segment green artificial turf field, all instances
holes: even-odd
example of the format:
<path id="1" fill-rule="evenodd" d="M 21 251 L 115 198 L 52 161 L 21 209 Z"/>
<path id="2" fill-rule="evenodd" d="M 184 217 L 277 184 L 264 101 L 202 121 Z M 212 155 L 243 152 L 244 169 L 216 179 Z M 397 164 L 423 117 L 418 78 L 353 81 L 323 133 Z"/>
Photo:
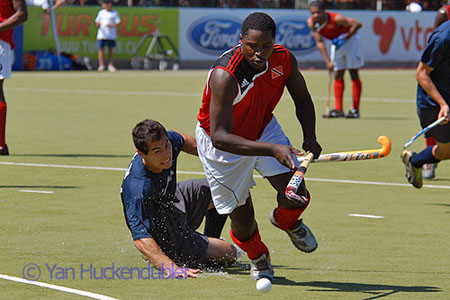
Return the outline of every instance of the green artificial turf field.
<path id="1" fill-rule="evenodd" d="M 444 162 L 438 167 L 436 179 L 423 182 L 426 186 L 419 191 L 408 184 L 404 175 L 404 167 L 399 157 L 404 143 L 420 129 L 415 106 L 416 83 L 413 70 L 362 70 L 363 94 L 361 105 L 361 120 L 323 119 L 328 80 L 327 71 L 303 71 L 316 107 L 318 138 L 325 153 L 341 151 L 379 148 L 377 137 L 384 134 L 392 140 L 392 153 L 386 158 L 367 161 L 323 163 L 311 164 L 305 177 L 313 200 L 302 217 L 318 239 L 319 247 L 313 254 L 303 254 L 294 248 L 287 235 L 270 225 L 268 214 L 275 206 L 275 193 L 266 180 L 256 177 L 257 185 L 252 191 L 261 236 L 269 248 L 276 275 L 272 291 L 267 294 L 259 294 L 249 277 L 248 258 L 241 258 L 235 266 L 220 271 L 202 273 L 197 279 L 175 280 L 116 279 L 112 280 L 89 278 L 89 268 L 126 267 L 142 268 L 147 266 L 134 246 L 124 220 L 119 192 L 124 172 L 134 152 L 130 131 L 138 121 L 147 118 L 159 120 L 168 128 L 193 135 L 207 70 L 170 72 L 121 71 L 113 74 L 92 72 L 52 72 L 14 73 L 13 78 L 5 82 L 5 91 L 8 102 L 7 140 L 11 155 L 0 159 L 0 299 L 90 299 L 85 296 L 5 279 L 5 275 L 22 278 L 24 267 L 31 263 L 41 269 L 40 282 L 119 299 L 413 299 L 450 299 L 450 293 L 450 196 L 450 163 Z M 274 113 L 295 147 L 301 148 L 302 132 L 294 115 L 292 101 L 286 93 Z M 202 166 L 197 157 L 181 154 L 178 165 L 179 180 L 202 177 Z M 346 73 L 345 112 L 351 107 L 351 83 Z M 425 144 L 422 136 L 409 149 L 420 151 Z M 351 214 L 378 216 L 381 218 L 356 217 Z M 37 275 L 36 269 L 30 269 L 24 274 Z M 222 235 L 229 240 L 227 224 Z M 54 267 L 59 273 L 52 273 L 47 269 Z"/>

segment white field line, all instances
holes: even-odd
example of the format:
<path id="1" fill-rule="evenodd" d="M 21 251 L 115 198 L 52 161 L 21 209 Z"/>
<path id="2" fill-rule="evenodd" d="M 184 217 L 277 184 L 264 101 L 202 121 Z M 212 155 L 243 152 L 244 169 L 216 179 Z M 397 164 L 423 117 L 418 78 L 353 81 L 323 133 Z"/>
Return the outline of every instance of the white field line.
<path id="1" fill-rule="evenodd" d="M 348 214 L 348 216 L 359 217 L 367 218 L 371 218 L 380 219 L 385 217 L 383 216 L 370 215 L 360 214 Z"/>
<path id="2" fill-rule="evenodd" d="M 87 94 L 94 95 L 115 95 L 138 96 L 160 96 L 183 97 L 196 97 L 200 99 L 203 95 L 200 93 L 172 92 L 143 91 L 125 91 L 103 90 L 69 89 L 43 88 L 26 88 L 12 87 L 7 89 L 8 91 L 19 92 L 34 93 L 38 92 L 43 93 Z M 414 103 L 417 101 L 413 99 L 385 98 L 363 97 L 362 100 L 372 102 L 410 103 Z M 313 99 L 326 100 L 326 96 L 313 96 Z M 286 94 L 283 98 L 290 98 Z"/>
<path id="3" fill-rule="evenodd" d="M 102 170 L 111 171 L 126 171 L 126 168 L 99 167 L 89 166 L 64 165 L 48 164 L 23 163 L 7 162 L 1 162 L 0 160 L 0 165 L 20 166 L 37 167 L 63 168 L 80 169 Z M 382 182 L 368 181 L 344 180 L 337 179 L 315 178 L 306 177 L 308 181 L 330 182 L 335 183 L 358 184 L 371 185 L 390 186 L 407 187 L 411 187 L 411 184 L 399 183 Z M 177 171 L 178 174 L 182 174 L 199 175 L 204 176 L 204 172 L 184 171 Z M 450 186 L 434 185 L 423 185 L 424 189 L 425 188 L 450 189 Z M 262 176 L 258 175 L 254 175 L 255 178 L 262 178 Z"/>
<path id="4" fill-rule="evenodd" d="M 0 279 L 4 279 L 21 283 L 33 285 L 51 289 L 58 290 L 64 292 L 75 294 L 95 299 L 104 300 L 118 300 L 118 299 L 94 293 L 84 291 L 51 284 L 35 281 L 31 281 L 21 278 L 0 274 Z"/>
<path id="5" fill-rule="evenodd" d="M 35 190 L 19 190 L 19 192 L 30 193 L 37 193 L 48 194 L 52 194 L 55 192 L 51 191 L 47 191 Z"/>

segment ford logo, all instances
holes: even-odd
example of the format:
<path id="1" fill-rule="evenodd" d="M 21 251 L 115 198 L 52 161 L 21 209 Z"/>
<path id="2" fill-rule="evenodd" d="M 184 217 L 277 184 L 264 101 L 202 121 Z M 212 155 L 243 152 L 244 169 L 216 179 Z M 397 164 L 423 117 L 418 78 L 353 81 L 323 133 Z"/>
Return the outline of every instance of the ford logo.
<path id="1" fill-rule="evenodd" d="M 214 55 L 219 55 L 239 43 L 239 37 L 241 29 L 241 20 L 235 18 L 231 18 L 227 16 L 214 16 L 214 18 L 210 17 L 200 19 L 192 24 L 187 31 L 187 39 L 192 46 L 201 52 Z"/>
<path id="2" fill-rule="evenodd" d="M 276 43 L 280 44 L 286 47 L 287 49 L 296 54 L 302 54 L 314 51 L 315 49 L 315 42 L 306 21 L 301 20 L 292 18 L 286 18 L 277 20 L 277 28 Z"/>

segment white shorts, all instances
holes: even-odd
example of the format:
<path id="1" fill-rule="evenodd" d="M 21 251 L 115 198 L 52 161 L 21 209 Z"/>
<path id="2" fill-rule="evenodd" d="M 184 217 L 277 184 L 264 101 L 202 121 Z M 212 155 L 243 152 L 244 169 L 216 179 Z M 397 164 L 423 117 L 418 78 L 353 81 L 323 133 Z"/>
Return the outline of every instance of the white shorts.
<path id="1" fill-rule="evenodd" d="M 358 69 L 364 66 L 364 58 L 359 34 L 355 34 L 349 39 L 335 52 L 335 56 L 334 71 L 338 71 L 348 69 Z"/>
<path id="2" fill-rule="evenodd" d="M 11 78 L 12 61 L 13 55 L 10 44 L 2 40 L 0 40 L 0 80 L 4 79 L 8 79 Z"/>
<path id="3" fill-rule="evenodd" d="M 210 188 L 215 207 L 220 214 L 228 214 L 232 212 L 234 208 L 245 204 L 250 194 L 250 190 L 255 184 L 253 177 L 253 169 L 257 170 L 263 177 L 273 176 L 285 173 L 290 172 L 290 169 L 279 163 L 274 157 L 266 156 L 242 156 L 219 150 L 213 146 L 210 138 L 206 132 L 197 123 L 196 132 L 196 136 L 198 153 L 203 165 Z M 261 137 L 256 141 L 288 145 L 292 145 L 274 116 L 271 121 L 266 127 Z M 298 167 L 299 163 L 295 155 L 292 155 Z"/>

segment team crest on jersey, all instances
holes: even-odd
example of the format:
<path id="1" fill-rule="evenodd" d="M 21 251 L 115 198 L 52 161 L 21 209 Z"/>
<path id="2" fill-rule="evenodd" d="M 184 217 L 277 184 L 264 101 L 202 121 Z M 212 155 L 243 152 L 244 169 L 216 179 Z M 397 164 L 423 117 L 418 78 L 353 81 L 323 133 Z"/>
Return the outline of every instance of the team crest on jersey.
<path id="1" fill-rule="evenodd" d="M 283 66 L 281 65 L 279 65 L 271 69 L 271 78 L 274 79 L 283 75 L 284 75 L 283 70 Z"/>

